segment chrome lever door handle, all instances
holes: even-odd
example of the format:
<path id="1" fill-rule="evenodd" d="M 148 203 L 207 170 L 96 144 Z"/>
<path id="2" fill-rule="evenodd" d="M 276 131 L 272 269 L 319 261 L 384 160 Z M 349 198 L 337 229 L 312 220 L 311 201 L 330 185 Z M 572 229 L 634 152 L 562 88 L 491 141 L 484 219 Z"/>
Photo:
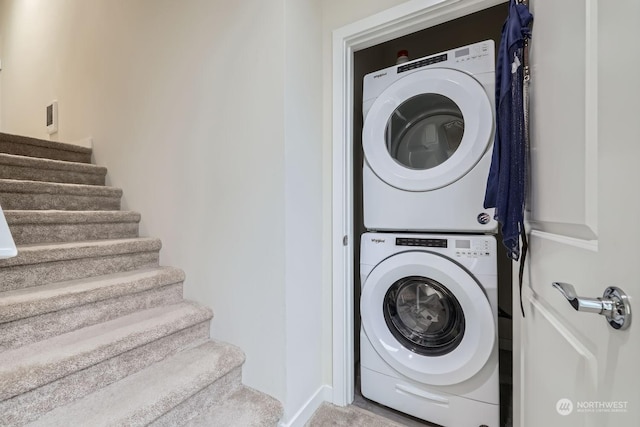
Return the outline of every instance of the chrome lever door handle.
<path id="1" fill-rule="evenodd" d="M 576 311 L 589 312 L 599 314 L 604 314 L 603 311 L 605 308 L 601 299 L 599 298 L 592 298 L 578 297 L 573 286 L 571 284 L 560 282 L 553 282 L 552 286 L 560 291 Z"/>
<path id="2" fill-rule="evenodd" d="M 612 328 L 622 330 L 626 329 L 630 326 L 631 320 L 631 309 L 629 299 L 624 291 L 616 287 L 607 287 L 602 298 L 589 298 L 577 296 L 575 289 L 571 284 L 560 282 L 553 282 L 552 286 L 560 291 L 576 311 L 586 312 L 600 314 L 604 316 Z"/>

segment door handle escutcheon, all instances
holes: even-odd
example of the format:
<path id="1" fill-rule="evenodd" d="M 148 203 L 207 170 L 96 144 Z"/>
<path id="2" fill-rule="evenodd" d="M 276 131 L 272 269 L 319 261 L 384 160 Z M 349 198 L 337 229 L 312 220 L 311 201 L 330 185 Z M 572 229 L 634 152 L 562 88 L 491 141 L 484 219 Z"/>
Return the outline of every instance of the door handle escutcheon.
<path id="1" fill-rule="evenodd" d="M 577 296 L 575 289 L 572 284 L 560 282 L 553 282 L 552 286 L 560 291 L 576 311 L 586 312 L 600 314 L 604 316 L 612 328 L 622 330 L 626 329 L 630 326 L 631 320 L 631 308 L 629 303 L 629 299 L 625 292 L 616 287 L 607 287 L 604 292 L 602 298 L 589 298 Z"/>

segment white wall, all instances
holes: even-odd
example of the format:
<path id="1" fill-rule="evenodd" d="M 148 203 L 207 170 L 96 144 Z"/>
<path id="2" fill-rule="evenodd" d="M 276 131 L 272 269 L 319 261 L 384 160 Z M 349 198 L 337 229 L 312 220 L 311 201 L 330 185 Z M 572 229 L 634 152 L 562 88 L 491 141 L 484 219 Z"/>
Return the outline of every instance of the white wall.
<path id="1" fill-rule="evenodd" d="M 331 325 L 331 31 L 403 2 L 399 0 L 245 0 L 236 3 L 219 0 L 0 0 L 0 36 L 2 57 L 0 119 L 2 131 L 46 138 L 43 109 L 51 99 L 59 100 L 59 134 L 53 137 L 69 143 L 92 135 L 96 162 L 109 167 L 108 183 L 124 188 L 123 208 L 142 212 L 141 233 L 162 238 L 161 263 L 183 268 L 186 272 L 185 296 L 213 308 L 212 336 L 239 345 L 247 354 L 243 381 L 284 401 L 286 420 L 322 385 L 330 385 L 332 372 Z"/>
<path id="2" fill-rule="evenodd" d="M 171 0 L 7 0 L 2 2 L 2 131 L 44 137 L 44 107 L 54 97 L 59 103 L 59 139 L 69 142 L 93 135 L 96 162 L 109 167 L 109 182 L 124 189 L 123 207 L 142 212 L 142 234 L 161 237 L 163 244 L 161 263 L 183 268 L 187 274 L 185 296 L 213 308 L 212 336 L 239 345 L 248 355 L 243 374 L 245 383 L 285 401 L 285 264 L 285 250 L 284 3 L 280 0 L 244 0 L 240 2 L 205 0 L 175 1 Z"/>
<path id="3" fill-rule="evenodd" d="M 286 375 L 287 393 L 284 422 L 289 421 L 323 383 L 322 366 L 327 354 L 322 338 L 323 323 L 322 308 L 323 283 L 322 263 L 322 131 L 320 118 L 322 110 L 322 58 L 317 49 L 321 44 L 321 6 L 318 0 L 285 0 L 285 116 L 285 183 L 286 309 Z"/>

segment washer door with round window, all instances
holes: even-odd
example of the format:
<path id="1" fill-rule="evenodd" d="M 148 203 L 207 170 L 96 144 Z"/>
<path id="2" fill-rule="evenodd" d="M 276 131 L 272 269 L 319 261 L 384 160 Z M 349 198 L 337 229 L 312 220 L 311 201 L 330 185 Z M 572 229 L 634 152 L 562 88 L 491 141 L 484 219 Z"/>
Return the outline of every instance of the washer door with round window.
<path id="1" fill-rule="evenodd" d="M 426 384 L 437 385 L 448 385 L 460 383 L 470 378 L 480 371 L 486 363 L 495 345 L 496 333 L 493 313 L 489 302 L 482 288 L 468 271 L 450 259 L 434 253 L 419 251 L 408 251 L 389 257 L 376 266 L 366 279 L 361 295 L 361 313 L 363 329 L 375 350 L 386 363 L 403 375 Z"/>
<path id="2" fill-rule="evenodd" d="M 437 189 L 451 184 L 467 174 L 478 162 L 486 151 L 492 140 L 494 122 L 491 103 L 482 85 L 475 79 L 466 73 L 452 69 L 434 68 L 416 71 L 398 80 L 384 90 L 372 105 L 364 121 L 362 144 L 366 161 L 377 176 L 391 186 L 408 191 L 427 191 Z"/>

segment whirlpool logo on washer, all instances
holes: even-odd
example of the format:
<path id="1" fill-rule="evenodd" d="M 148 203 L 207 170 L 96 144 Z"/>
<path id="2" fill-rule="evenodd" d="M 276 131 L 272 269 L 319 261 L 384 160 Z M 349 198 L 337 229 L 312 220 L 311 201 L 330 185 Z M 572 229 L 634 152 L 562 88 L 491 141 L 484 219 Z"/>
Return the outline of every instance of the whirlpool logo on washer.
<path id="1" fill-rule="evenodd" d="M 373 239 L 372 237 L 371 242 L 378 244 L 383 243 L 387 240 L 386 239 L 374 238 Z"/>
<path id="2" fill-rule="evenodd" d="M 387 72 L 383 72 L 385 73 L 380 73 L 373 76 L 374 79 L 383 77 L 387 75 Z"/>

